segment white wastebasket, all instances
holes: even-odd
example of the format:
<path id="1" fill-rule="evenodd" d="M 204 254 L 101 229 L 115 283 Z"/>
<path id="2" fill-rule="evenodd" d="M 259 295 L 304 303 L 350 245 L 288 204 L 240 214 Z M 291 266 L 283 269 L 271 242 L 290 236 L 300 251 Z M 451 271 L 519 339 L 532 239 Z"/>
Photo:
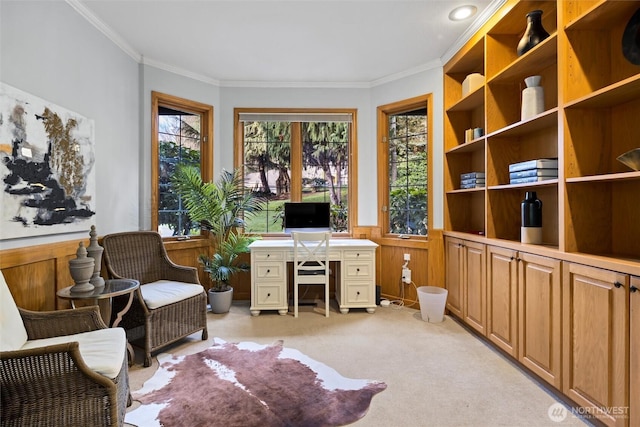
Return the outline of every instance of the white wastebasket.
<path id="1" fill-rule="evenodd" d="M 422 320 L 432 323 L 438 323 L 443 321 L 446 301 L 448 293 L 447 289 L 431 286 L 422 286 L 417 289 L 419 298 Z"/>

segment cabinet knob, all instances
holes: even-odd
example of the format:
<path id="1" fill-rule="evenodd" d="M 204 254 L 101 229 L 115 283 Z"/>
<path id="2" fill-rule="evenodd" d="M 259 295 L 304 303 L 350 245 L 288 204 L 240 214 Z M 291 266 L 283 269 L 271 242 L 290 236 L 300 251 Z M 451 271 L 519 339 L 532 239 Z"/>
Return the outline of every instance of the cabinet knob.
<path id="1" fill-rule="evenodd" d="M 619 282 L 615 282 L 614 285 L 616 288 L 620 288 L 623 287 L 623 284 Z"/>
<path id="2" fill-rule="evenodd" d="M 632 285 L 629 289 L 630 289 L 630 293 L 631 291 L 632 293 L 637 291 L 639 290 L 638 287 Z"/>
<path id="3" fill-rule="evenodd" d="M 358 290 L 356 294 L 357 294 L 359 297 L 360 293 Z"/>
<path id="4" fill-rule="evenodd" d="M 267 254 L 267 258 L 271 257 L 270 256 L 270 254 Z"/>
<path id="5" fill-rule="evenodd" d="M 270 273 L 270 269 L 267 269 L 266 273 L 267 271 L 267 274 Z"/>
<path id="6" fill-rule="evenodd" d="M 269 293 L 268 292 L 267 297 L 270 297 L 272 295 Z"/>
<path id="7" fill-rule="evenodd" d="M 356 257 L 359 257 L 361 255 L 358 253 L 357 252 Z"/>
<path id="8" fill-rule="evenodd" d="M 358 272 L 360 272 L 360 269 L 358 268 L 355 270 Z"/>

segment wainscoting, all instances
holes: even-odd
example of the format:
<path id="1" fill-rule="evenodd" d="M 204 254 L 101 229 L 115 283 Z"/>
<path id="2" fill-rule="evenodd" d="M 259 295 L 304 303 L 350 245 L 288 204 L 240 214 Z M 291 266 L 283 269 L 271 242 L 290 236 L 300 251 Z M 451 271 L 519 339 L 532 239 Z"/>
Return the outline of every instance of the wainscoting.
<path id="1" fill-rule="evenodd" d="M 62 309 L 70 306 L 68 301 L 57 298 L 56 294 L 58 290 L 73 284 L 68 267 L 69 260 L 74 258 L 80 240 L 72 240 L 49 244 L 25 247 L 0 251 L 0 268 L 19 307 L 36 311 Z M 417 300 L 415 287 L 401 284 L 401 267 L 404 262 L 403 255 L 408 252 L 411 258 L 409 265 L 412 271 L 412 279 L 417 287 L 426 285 L 444 287 L 444 256 L 441 230 L 432 230 L 428 239 L 405 239 L 381 237 L 378 227 L 356 227 L 353 234 L 354 238 L 367 238 L 380 245 L 376 253 L 376 284 L 381 287 L 381 296 L 393 300 L 404 299 L 407 304 Z M 210 251 L 207 239 L 190 239 L 178 241 L 166 241 L 165 246 L 169 256 L 175 263 L 197 267 L 201 283 L 208 289 L 211 285 L 210 279 L 198 263 L 198 254 Z M 234 300 L 250 300 L 250 273 L 241 273 L 231 281 L 234 288 Z M 106 270 L 103 266 L 102 276 L 106 278 Z M 88 236 L 84 242 L 87 247 L 89 243 Z M 249 262 L 250 257 L 247 253 L 245 261 Z"/>

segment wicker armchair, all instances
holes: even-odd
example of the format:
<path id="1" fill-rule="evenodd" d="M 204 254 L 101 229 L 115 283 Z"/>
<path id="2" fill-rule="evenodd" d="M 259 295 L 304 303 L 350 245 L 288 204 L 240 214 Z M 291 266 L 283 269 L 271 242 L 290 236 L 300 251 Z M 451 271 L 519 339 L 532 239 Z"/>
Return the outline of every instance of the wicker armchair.
<path id="1" fill-rule="evenodd" d="M 65 426 L 122 426 L 127 406 L 130 402 L 126 348 L 126 338 L 123 330 L 119 328 L 109 329 L 103 322 L 97 306 L 68 310 L 41 312 L 28 311 L 16 307 L 4 278 L 0 272 L 1 321 L 0 354 L 0 391 L 1 405 L 0 426 L 34 425 Z"/>
<path id="2" fill-rule="evenodd" d="M 202 330 L 202 340 L 206 340 L 208 336 L 206 315 L 207 311 L 207 298 L 205 290 L 199 282 L 196 268 L 176 265 L 168 257 L 160 235 L 156 232 L 148 231 L 138 231 L 104 235 L 102 243 L 104 250 L 103 258 L 110 278 L 128 278 L 140 281 L 140 287 L 136 292 L 132 306 L 124 316 L 120 325 L 126 330 L 129 341 L 145 349 L 144 367 L 151 366 L 151 353 L 198 331 Z M 114 298 L 114 308 L 127 302 Z"/>

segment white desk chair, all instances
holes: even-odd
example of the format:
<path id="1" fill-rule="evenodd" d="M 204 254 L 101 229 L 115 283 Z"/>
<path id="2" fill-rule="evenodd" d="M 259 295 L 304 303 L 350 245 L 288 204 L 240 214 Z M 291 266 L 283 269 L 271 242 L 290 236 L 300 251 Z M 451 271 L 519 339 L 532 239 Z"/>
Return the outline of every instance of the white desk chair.
<path id="1" fill-rule="evenodd" d="M 298 317 L 298 296 L 300 284 L 309 285 L 317 285 L 324 284 L 325 290 L 325 316 L 329 318 L 329 278 L 330 274 L 329 265 L 329 244 L 331 232 L 291 232 L 294 242 L 294 263 L 293 267 L 294 277 L 294 317 Z"/>

